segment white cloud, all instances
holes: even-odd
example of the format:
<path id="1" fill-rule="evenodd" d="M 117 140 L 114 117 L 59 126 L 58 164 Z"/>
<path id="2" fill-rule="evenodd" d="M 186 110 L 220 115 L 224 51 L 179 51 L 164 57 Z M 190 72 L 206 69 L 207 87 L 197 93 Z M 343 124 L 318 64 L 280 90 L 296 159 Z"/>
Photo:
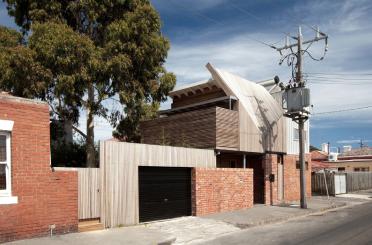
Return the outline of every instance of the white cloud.
<path id="1" fill-rule="evenodd" d="M 276 30 L 269 29 L 260 31 L 253 31 L 242 24 L 229 25 L 218 25 L 195 31 L 189 28 L 187 35 L 182 35 L 182 40 L 172 44 L 166 65 L 168 70 L 174 72 L 177 76 L 179 85 L 209 78 L 210 74 L 204 66 L 208 61 L 220 68 L 242 76 L 249 80 L 258 81 L 279 75 L 282 81 L 288 80 L 290 76 L 290 67 L 278 65 L 279 55 L 276 51 L 254 41 L 251 38 L 267 41 L 276 41 L 279 37 Z M 317 62 L 306 58 L 304 70 L 314 72 L 372 73 L 372 62 L 370 58 L 372 54 L 372 18 L 368 15 L 371 11 L 371 2 L 363 0 L 362 1 L 320 1 L 298 2 L 288 9 L 288 13 L 279 13 L 275 16 L 277 23 L 281 23 L 281 31 L 295 30 L 292 16 L 304 16 L 302 22 L 321 26 L 321 30 L 330 34 L 329 43 L 329 51 L 323 61 Z M 372 86 L 368 85 L 326 84 L 314 84 L 310 86 L 312 93 L 312 102 L 314 106 L 314 112 L 321 112 L 372 105 Z M 323 128 L 356 124 L 366 124 L 372 122 L 372 114 L 369 109 L 351 112 L 314 116 L 311 124 L 313 128 Z M 187 5 L 200 11 L 215 7 L 224 2 L 223 0 L 198 1 Z M 158 8 L 167 8 L 167 11 L 176 11 L 169 2 L 159 0 L 154 2 Z M 312 53 L 316 56 L 322 55 L 323 43 L 316 43 L 311 48 Z M 304 25 L 304 38 L 312 38 L 315 33 Z M 170 102 L 163 104 L 161 108 L 168 108 Z M 111 129 L 107 126 L 107 135 L 111 135 Z"/>
<path id="2" fill-rule="evenodd" d="M 188 83 L 208 78 L 210 73 L 204 67 L 206 63 L 210 62 L 218 67 L 240 75 L 250 80 L 259 80 L 279 74 L 282 80 L 288 79 L 290 68 L 283 66 L 278 66 L 278 54 L 273 50 L 250 39 L 260 37 L 261 40 L 276 40 L 278 36 L 270 33 L 256 33 L 240 31 L 233 34 L 228 26 L 224 29 L 213 30 L 200 34 L 196 33 L 183 43 L 174 44 L 170 52 L 167 66 L 169 70 L 175 72 L 178 77 L 178 84 Z M 317 23 L 320 18 L 322 30 L 330 30 L 332 34 L 329 41 L 330 49 L 325 59 L 321 62 L 316 62 L 306 57 L 305 64 L 305 71 L 356 73 L 372 73 L 370 57 L 367 52 L 372 49 L 372 28 L 370 20 L 366 16 L 370 7 L 366 6 L 366 2 L 352 1 L 336 2 L 312 1 L 300 8 L 293 7 L 298 11 L 306 10 L 306 22 L 312 22 Z M 367 81 L 366 85 L 328 84 L 314 84 L 310 86 L 312 90 L 312 102 L 314 106 L 314 112 L 320 112 L 338 110 L 342 108 L 353 108 L 372 104 L 370 96 L 372 92 L 372 87 Z M 362 111 L 354 111 L 350 113 L 322 115 L 322 117 L 343 119 L 343 123 L 354 123 L 363 117 L 365 122 L 372 120 L 372 113 L 367 114 Z M 322 54 L 324 44 L 318 43 L 311 48 L 312 52 L 317 56 Z M 313 38 L 313 31 L 308 32 L 306 38 Z M 333 9 L 339 9 L 342 11 L 330 11 Z M 320 14 L 328 14 L 324 17 Z"/>

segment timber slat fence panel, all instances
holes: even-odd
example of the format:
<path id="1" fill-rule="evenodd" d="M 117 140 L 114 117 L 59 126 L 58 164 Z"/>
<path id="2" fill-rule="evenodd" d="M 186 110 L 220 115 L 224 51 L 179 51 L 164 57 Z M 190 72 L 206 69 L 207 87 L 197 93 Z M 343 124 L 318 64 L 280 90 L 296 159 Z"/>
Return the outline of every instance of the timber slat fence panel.
<path id="1" fill-rule="evenodd" d="M 329 195 L 335 195 L 335 191 L 334 174 L 332 173 L 314 173 L 313 175 L 312 173 L 312 178 L 311 182 L 312 188 L 312 192 L 318 194 L 323 195 L 327 195 L 327 188 L 328 188 Z M 326 189 L 326 184 L 327 182 L 327 187 Z M 325 184 L 325 180 L 326 178 L 326 183 Z"/>
<path id="2" fill-rule="evenodd" d="M 372 172 L 347 172 L 341 174 L 346 174 L 346 192 L 348 193 L 357 191 L 362 190 L 372 189 Z M 312 175 L 312 192 L 322 195 L 327 195 L 326 190 L 324 178 L 324 173 L 316 173 Z M 329 195 L 335 195 L 335 190 L 334 173 L 325 173 L 328 187 Z"/>
<path id="3" fill-rule="evenodd" d="M 79 168 L 78 171 L 78 213 L 79 219 L 86 219 L 99 218 L 101 213 L 100 204 L 101 206 L 101 195 L 100 188 L 101 190 L 100 168 Z"/>
<path id="4" fill-rule="evenodd" d="M 372 172 L 347 172 L 346 176 L 347 186 L 346 184 L 347 192 L 353 192 L 361 190 L 372 189 Z"/>

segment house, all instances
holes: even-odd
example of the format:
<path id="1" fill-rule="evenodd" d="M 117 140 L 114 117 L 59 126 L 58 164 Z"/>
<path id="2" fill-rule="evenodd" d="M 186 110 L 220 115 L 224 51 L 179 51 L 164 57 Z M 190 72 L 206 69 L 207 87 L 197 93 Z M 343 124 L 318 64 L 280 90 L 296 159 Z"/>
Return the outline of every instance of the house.
<path id="1" fill-rule="evenodd" d="M 327 152 L 318 150 L 313 150 L 315 151 L 311 151 L 312 170 L 310 171 L 314 172 L 325 171 L 323 170 L 333 171 L 338 170 L 334 168 L 333 164 L 328 162 L 328 157 L 329 157 Z"/>
<path id="2" fill-rule="evenodd" d="M 300 199 L 299 166 L 298 156 L 299 150 L 297 125 L 288 118 L 283 117 L 282 100 L 282 92 L 279 86 L 272 80 L 256 83 L 252 82 L 233 74 L 216 68 L 208 63 L 207 68 L 211 75 L 210 79 L 177 88 L 169 94 L 173 101 L 170 109 L 161 111 L 158 118 L 142 122 L 140 127 L 142 143 L 211 149 L 215 151 L 217 168 L 248 168 L 253 169 L 254 203 L 275 204 L 282 202 L 287 202 Z M 306 163 L 307 195 L 311 196 L 311 159 L 309 153 L 309 126 L 306 122 Z"/>
<path id="3" fill-rule="evenodd" d="M 372 155 L 366 155 L 348 156 L 344 156 L 340 155 L 342 156 L 338 156 L 337 160 L 330 162 L 326 162 L 332 164 L 332 166 L 340 172 L 346 171 L 347 172 L 371 172 L 372 170 Z"/>
<path id="4" fill-rule="evenodd" d="M 345 151 L 340 153 L 333 152 L 329 153 L 322 151 L 312 151 L 311 155 L 313 167 L 313 173 L 324 168 L 331 171 L 342 172 L 372 172 L 372 148 L 366 147 L 355 149 L 353 149 L 349 146 L 347 146 Z"/>
<path id="5" fill-rule="evenodd" d="M 43 102 L 16 97 L 1 93 L 0 98 L 0 243 L 20 239 L 24 239 L 39 236 L 45 236 L 51 233 L 57 234 L 78 231 L 77 173 L 73 171 L 62 171 L 51 168 L 50 156 L 49 109 L 47 104 Z"/>

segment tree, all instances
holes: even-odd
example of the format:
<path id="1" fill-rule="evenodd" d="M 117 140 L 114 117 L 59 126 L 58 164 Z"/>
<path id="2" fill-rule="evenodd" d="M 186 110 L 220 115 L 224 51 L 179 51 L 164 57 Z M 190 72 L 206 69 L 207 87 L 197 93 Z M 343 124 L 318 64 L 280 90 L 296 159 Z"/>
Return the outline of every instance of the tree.
<path id="1" fill-rule="evenodd" d="M 320 151 L 320 149 L 312 145 L 310 145 L 310 152 L 315 151 Z"/>
<path id="2" fill-rule="evenodd" d="M 147 0 L 118 0 L 98 1 L 84 0 L 74 1 L 54 0 L 48 1 L 28 0 L 6 0 L 9 15 L 14 16 L 17 25 L 21 27 L 23 38 L 20 42 L 20 35 L 8 30 L 4 32 L 11 32 L 6 38 L 0 37 L 1 42 L 7 43 L 14 48 L 4 48 L 0 55 L 6 56 L 6 52 L 11 52 L 15 57 L 11 59 L 16 63 L 18 55 L 29 61 L 32 76 L 24 80 L 17 72 L 23 69 L 20 65 L 14 66 L 0 59 L 0 69 L 7 70 L 9 75 L 0 78 L 0 86 L 17 95 L 40 98 L 49 102 L 53 112 L 60 119 L 73 121 L 76 125 L 81 107 L 87 111 L 87 134 L 80 133 L 86 138 L 87 158 L 87 166 L 95 166 L 94 137 L 94 115 L 105 117 L 116 129 L 113 135 L 131 141 L 138 141 L 138 124 L 141 119 L 153 116 L 155 111 L 175 84 L 175 76 L 165 70 L 164 65 L 170 43 L 160 34 L 161 22 L 158 14 Z M 104 103 L 108 98 L 122 104 L 123 110 L 110 111 Z M 20 86 L 26 82 L 28 86 Z"/>

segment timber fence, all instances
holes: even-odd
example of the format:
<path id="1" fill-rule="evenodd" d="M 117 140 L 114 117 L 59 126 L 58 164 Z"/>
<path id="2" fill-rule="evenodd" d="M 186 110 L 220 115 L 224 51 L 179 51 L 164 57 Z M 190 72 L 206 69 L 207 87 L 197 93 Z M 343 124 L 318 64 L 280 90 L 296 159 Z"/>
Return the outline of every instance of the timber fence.
<path id="1" fill-rule="evenodd" d="M 346 193 L 358 191 L 363 190 L 372 189 L 372 172 L 346 172 L 344 173 L 316 173 L 312 174 L 312 183 L 311 181 L 312 188 L 312 192 L 318 194 L 323 195 L 327 195 L 327 188 L 328 190 L 328 194 L 331 195 L 339 194 L 338 189 L 339 179 L 335 178 L 336 175 L 346 175 Z"/>

